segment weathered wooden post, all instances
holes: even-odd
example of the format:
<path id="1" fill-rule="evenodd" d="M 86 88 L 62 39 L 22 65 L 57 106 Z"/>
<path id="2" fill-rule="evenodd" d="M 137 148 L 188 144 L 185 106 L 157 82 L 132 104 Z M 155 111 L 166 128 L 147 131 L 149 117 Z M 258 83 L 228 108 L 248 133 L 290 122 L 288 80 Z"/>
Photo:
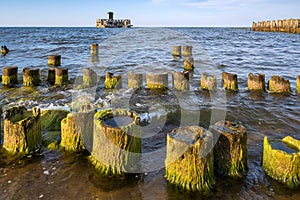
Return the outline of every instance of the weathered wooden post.
<path id="1" fill-rule="evenodd" d="M 171 183 L 179 186 L 187 190 L 194 191 L 199 191 L 204 193 L 208 193 L 214 184 L 215 180 L 213 166 L 213 162 L 214 162 L 212 146 L 213 144 L 213 138 L 212 133 L 198 126 L 190 126 L 186 127 L 182 127 L 175 129 L 167 135 L 167 153 L 165 163 L 165 178 Z"/>
<path id="2" fill-rule="evenodd" d="M 140 117 L 134 112 L 123 109 L 118 109 L 114 110 L 108 109 L 97 112 L 94 117 L 94 129 L 93 150 L 91 156 L 92 161 L 96 168 L 101 172 L 108 175 L 109 174 L 115 175 L 122 174 L 135 171 L 140 169 L 141 139 L 139 124 L 140 124 Z"/>
<path id="3" fill-rule="evenodd" d="M 106 72 L 106 75 L 104 84 L 106 89 L 114 89 L 118 87 L 122 87 L 122 79 L 121 81 L 122 76 L 121 75 L 115 76 L 113 76 L 113 73 Z"/>
<path id="4" fill-rule="evenodd" d="M 214 148 L 214 164 L 216 171 L 222 175 L 233 177 L 242 177 L 246 174 L 248 167 L 247 161 L 248 156 L 247 135 L 245 127 L 240 124 L 227 121 L 220 121 L 214 125 L 210 126 L 210 130 L 218 140 Z"/>
<path id="5" fill-rule="evenodd" d="M 32 111 L 28 110 L 24 107 L 14 107 L 7 110 L 4 115 L 4 140 L 3 147 L 11 154 L 21 154 L 19 155 L 27 154 L 40 148 L 41 142 L 41 128 L 40 113 L 40 109 L 36 108 L 32 108 Z"/>
<path id="6" fill-rule="evenodd" d="M 48 58 L 48 65 L 51 66 L 60 66 L 61 64 L 61 55 L 49 55 Z"/>
<path id="7" fill-rule="evenodd" d="M 278 93 L 290 93 L 291 91 L 290 87 L 290 83 L 289 80 L 285 80 L 285 79 L 279 76 L 272 76 L 268 83 L 268 88 L 271 92 Z"/>
<path id="8" fill-rule="evenodd" d="M 250 73 L 249 75 L 248 73 L 248 90 L 253 91 L 260 92 L 264 92 L 265 90 L 265 75 L 263 74 L 254 74 Z"/>
<path id="9" fill-rule="evenodd" d="M 164 73 L 160 74 L 146 74 L 146 87 L 149 89 L 167 89 L 168 87 L 168 75 L 167 73 Z"/>
<path id="10" fill-rule="evenodd" d="M 99 50 L 99 45 L 94 43 L 95 44 L 91 44 L 90 48 L 91 50 L 91 54 L 97 55 Z"/>
<path id="11" fill-rule="evenodd" d="M 200 86 L 202 90 L 209 90 L 211 91 L 216 90 L 217 84 L 216 76 L 214 75 L 209 75 L 204 73 L 202 74 L 201 75 Z"/>
<path id="12" fill-rule="evenodd" d="M 289 136 L 287 136 L 281 140 L 269 140 L 266 136 L 264 139 L 263 153 L 262 166 L 265 172 L 272 178 L 284 184 L 290 188 L 296 188 L 300 183 L 300 176 L 299 178 L 300 170 L 300 141 L 293 138 Z"/>
<path id="13" fill-rule="evenodd" d="M 55 68 L 55 85 L 60 85 L 68 83 L 68 69 L 66 68 Z"/>
<path id="14" fill-rule="evenodd" d="M 11 67 L 6 67 L 2 68 L 2 85 L 5 86 L 11 86 L 11 87 L 15 85 L 16 84 L 18 84 L 18 67 L 14 66 L 9 66 Z"/>
<path id="15" fill-rule="evenodd" d="M 234 91 L 238 91 L 238 87 L 237 74 L 233 74 L 224 72 L 222 72 L 222 76 L 223 88 L 226 90 Z"/>
<path id="16" fill-rule="evenodd" d="M 134 88 L 132 89 L 141 88 L 143 85 L 143 74 L 138 74 L 130 72 L 128 75 L 128 88 Z"/>
<path id="17" fill-rule="evenodd" d="M 83 86 L 86 87 L 92 87 L 97 85 L 98 81 L 97 77 L 97 73 L 91 69 L 87 68 L 86 68 L 84 69 L 83 70 Z"/>
<path id="18" fill-rule="evenodd" d="M 194 59 L 192 57 L 188 57 L 184 59 L 184 70 L 191 71 L 194 69 Z"/>
<path id="19" fill-rule="evenodd" d="M 48 76 L 47 81 L 48 81 L 50 85 L 54 85 L 55 83 L 55 68 L 48 68 Z"/>
<path id="20" fill-rule="evenodd" d="M 190 46 L 182 46 L 182 56 L 184 56 L 188 57 L 192 56 L 192 48 L 194 47 Z"/>
<path id="21" fill-rule="evenodd" d="M 38 68 L 32 68 L 28 67 L 30 68 L 24 68 L 22 69 L 23 79 L 23 85 L 26 86 L 38 86 L 40 83 L 40 72 Z"/>
<path id="22" fill-rule="evenodd" d="M 181 57 L 181 46 L 173 46 L 172 49 L 172 55 L 176 57 Z"/>
<path id="23" fill-rule="evenodd" d="M 189 90 L 190 86 L 189 81 L 189 73 L 185 72 L 172 72 L 173 82 L 173 87 L 178 90 Z"/>
<path id="24" fill-rule="evenodd" d="M 252 22 L 252 31 L 256 31 L 257 24 L 254 22 Z"/>
<path id="25" fill-rule="evenodd" d="M 299 94 L 300 94 L 300 75 L 296 77 L 296 93 Z"/>
<path id="26" fill-rule="evenodd" d="M 3 45 L 5 46 L 1 46 L 1 53 L 4 57 L 5 56 L 9 53 L 9 48 L 8 50 L 7 46 Z"/>

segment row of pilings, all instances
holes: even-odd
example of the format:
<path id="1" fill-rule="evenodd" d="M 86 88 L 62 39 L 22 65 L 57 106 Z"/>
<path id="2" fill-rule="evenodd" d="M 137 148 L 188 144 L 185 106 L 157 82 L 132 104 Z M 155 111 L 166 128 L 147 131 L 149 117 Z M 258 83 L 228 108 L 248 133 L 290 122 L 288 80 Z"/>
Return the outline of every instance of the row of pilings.
<path id="1" fill-rule="evenodd" d="M 273 20 L 265 21 L 253 22 L 252 25 L 252 31 L 273 32 L 280 32 L 291 33 L 295 33 L 299 34 L 300 32 L 300 19 L 285 19 L 283 20 Z"/>

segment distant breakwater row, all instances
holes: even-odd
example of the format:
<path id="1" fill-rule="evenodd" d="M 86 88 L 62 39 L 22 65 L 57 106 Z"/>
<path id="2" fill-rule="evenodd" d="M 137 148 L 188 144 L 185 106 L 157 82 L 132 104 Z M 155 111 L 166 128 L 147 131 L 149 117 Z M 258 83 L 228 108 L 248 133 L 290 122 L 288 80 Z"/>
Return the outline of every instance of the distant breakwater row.
<path id="1" fill-rule="evenodd" d="M 252 25 L 252 31 L 272 32 L 282 32 L 289 33 L 300 34 L 300 19 L 285 19 L 283 20 L 273 20 L 265 21 L 253 22 Z"/>

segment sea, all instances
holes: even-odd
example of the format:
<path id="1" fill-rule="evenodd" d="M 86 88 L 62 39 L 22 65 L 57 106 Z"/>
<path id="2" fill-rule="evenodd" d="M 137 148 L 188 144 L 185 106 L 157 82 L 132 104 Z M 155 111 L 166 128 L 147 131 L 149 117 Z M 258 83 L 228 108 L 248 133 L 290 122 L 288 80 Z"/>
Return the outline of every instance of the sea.
<path id="1" fill-rule="evenodd" d="M 18 159 L 8 159 L 0 149 L 0 199 L 95 199 L 104 200 L 133 199 L 137 200 L 156 199 L 178 200 L 195 199 L 300 199 L 300 188 L 290 189 L 269 177 L 262 168 L 263 139 L 267 136 L 271 141 L 290 136 L 300 140 L 300 96 L 296 94 L 296 78 L 300 73 L 300 35 L 268 32 L 252 32 L 250 28 L 192 27 L 136 27 L 129 29 L 101 29 L 90 27 L 0 27 L 0 46 L 6 45 L 10 52 L 5 56 L 0 56 L 0 68 L 8 66 L 18 66 L 19 83 L 12 88 L 0 87 L 0 105 L 4 111 L 12 106 L 21 105 L 28 108 L 37 107 L 44 109 L 63 109 L 75 112 L 79 104 L 91 103 L 99 110 L 109 108 L 122 108 L 134 111 L 140 115 L 141 119 L 142 150 L 141 154 L 143 166 L 139 171 L 131 171 L 135 175 L 128 177 L 105 176 L 99 173 L 89 161 L 90 152 L 94 149 L 87 143 L 85 144 L 88 151 L 84 153 L 71 153 L 43 148 L 39 151 Z M 241 180 L 216 175 L 216 182 L 209 194 L 186 191 L 166 181 L 165 176 L 166 137 L 173 129 L 188 125 L 199 125 L 206 129 L 222 119 L 242 124 L 247 129 L 248 145 L 248 172 Z M 276 94 L 269 91 L 258 93 L 247 91 L 248 73 L 265 74 L 266 85 L 271 76 L 278 75 L 290 81 L 291 94 Z M 190 90 L 184 92 L 173 89 L 172 72 L 183 72 L 184 57 L 172 57 L 172 46 L 193 46 L 194 71 L 189 73 Z M 50 86 L 47 81 L 48 69 L 47 60 L 49 55 L 61 54 L 61 67 L 69 69 L 69 83 L 62 86 Z M 159 74 L 168 73 L 169 87 L 167 91 L 153 91 L 146 89 L 146 74 Z M 35 87 L 22 87 L 22 69 L 26 67 L 40 68 L 41 85 Z M 99 82 L 97 86 L 85 89 L 78 89 L 78 85 L 82 82 L 83 68 L 90 68 L 97 73 Z M 235 73 L 238 77 L 238 92 L 230 92 L 222 90 L 221 79 L 222 72 Z M 216 76 L 218 85 L 215 92 L 204 91 L 200 89 L 200 78 L 203 73 Z M 121 76 L 121 87 L 111 90 L 104 89 L 104 82 L 106 71 Z M 127 85 L 128 73 L 143 73 L 144 80 L 142 89 L 129 89 Z M 95 55 L 90 53 L 90 44 L 99 43 L 99 53 Z M 1 143 L 3 145 L 3 114 L 2 116 Z"/>

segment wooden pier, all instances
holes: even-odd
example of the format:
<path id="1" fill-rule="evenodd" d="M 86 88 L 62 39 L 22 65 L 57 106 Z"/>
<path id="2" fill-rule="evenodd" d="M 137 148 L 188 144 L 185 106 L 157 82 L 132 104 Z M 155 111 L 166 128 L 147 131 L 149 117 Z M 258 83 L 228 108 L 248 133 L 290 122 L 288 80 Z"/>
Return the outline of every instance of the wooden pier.
<path id="1" fill-rule="evenodd" d="M 296 33 L 300 34 L 300 19 L 285 19 L 283 20 L 272 20 L 267 21 L 253 22 L 252 27 L 252 31 L 273 32 L 279 32 L 292 33 L 296 34 Z"/>

